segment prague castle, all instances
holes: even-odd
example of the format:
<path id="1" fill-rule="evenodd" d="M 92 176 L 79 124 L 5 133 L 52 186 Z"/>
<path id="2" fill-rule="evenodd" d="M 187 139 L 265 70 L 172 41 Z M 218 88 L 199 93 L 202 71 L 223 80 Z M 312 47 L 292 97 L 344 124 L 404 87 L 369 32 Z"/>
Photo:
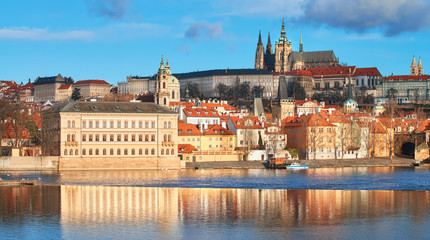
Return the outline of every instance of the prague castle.
<path id="1" fill-rule="evenodd" d="M 298 52 L 292 50 L 292 44 L 286 36 L 285 24 L 283 20 L 281 34 L 279 40 L 275 41 L 275 52 L 273 53 L 269 32 L 266 50 L 265 52 L 261 37 L 261 31 L 259 34 L 259 38 L 257 46 L 255 61 L 255 69 L 266 69 L 272 72 L 288 72 L 292 70 L 301 70 L 309 68 L 324 67 L 332 67 L 339 66 L 339 59 L 335 55 L 333 51 L 322 51 L 304 52 L 303 49 L 302 35 L 300 38 L 300 46 Z"/>

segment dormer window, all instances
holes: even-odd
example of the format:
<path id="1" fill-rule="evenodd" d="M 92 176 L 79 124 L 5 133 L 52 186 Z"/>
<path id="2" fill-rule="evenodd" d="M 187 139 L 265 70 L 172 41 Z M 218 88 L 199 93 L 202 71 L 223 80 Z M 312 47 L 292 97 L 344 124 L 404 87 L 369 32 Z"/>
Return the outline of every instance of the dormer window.
<path id="1" fill-rule="evenodd" d="M 189 129 L 188 132 L 190 135 L 192 132 L 192 130 Z"/>
<path id="2" fill-rule="evenodd" d="M 179 130 L 179 133 L 182 134 L 182 130 Z"/>
<path id="3" fill-rule="evenodd" d="M 218 131 L 217 130 L 214 131 L 217 135 Z"/>

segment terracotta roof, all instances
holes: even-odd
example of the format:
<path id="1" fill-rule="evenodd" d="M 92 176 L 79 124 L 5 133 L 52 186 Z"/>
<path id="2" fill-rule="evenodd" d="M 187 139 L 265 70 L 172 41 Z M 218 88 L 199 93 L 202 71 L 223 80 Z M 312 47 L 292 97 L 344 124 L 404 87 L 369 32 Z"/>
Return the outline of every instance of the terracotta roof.
<path id="1" fill-rule="evenodd" d="M 398 75 L 396 76 L 389 76 L 385 78 L 384 77 L 384 81 L 399 81 L 416 80 L 414 81 L 422 80 L 426 80 L 430 79 L 430 75 L 421 75 L 417 76 L 405 75 Z"/>
<path id="2" fill-rule="evenodd" d="M 329 126 L 333 127 L 336 126 L 327 121 L 324 117 L 319 114 L 309 114 L 307 115 L 302 115 L 299 117 L 295 119 L 291 119 L 291 121 L 287 122 L 288 121 L 285 122 L 284 127 L 289 128 L 287 127 L 291 127 L 310 126 L 308 127 L 317 126 Z"/>
<path id="3" fill-rule="evenodd" d="M 419 124 L 417 130 L 416 128 L 415 132 L 420 133 L 425 131 L 430 130 L 430 120 L 428 119 L 426 120 L 425 120 Z"/>
<path id="4" fill-rule="evenodd" d="M 201 107 L 195 108 L 190 108 L 188 107 L 183 109 L 184 112 L 187 117 L 220 117 L 220 116 L 217 110 L 210 108 L 199 108 Z"/>
<path id="5" fill-rule="evenodd" d="M 204 135 L 235 135 L 235 134 L 219 125 L 210 125 L 209 128 L 204 131 Z"/>
<path id="6" fill-rule="evenodd" d="M 343 67 L 328 67 L 314 68 L 306 69 L 311 72 L 314 78 L 322 78 L 339 77 L 343 77 L 354 76 L 356 68 L 355 66 L 347 66 Z"/>
<path id="7" fill-rule="evenodd" d="M 349 118 L 344 114 L 338 110 L 335 110 L 331 111 L 331 115 L 329 110 L 323 109 L 319 114 L 331 123 L 349 123 L 351 122 Z"/>
<path id="8" fill-rule="evenodd" d="M 236 129 L 264 129 L 260 121 L 257 116 L 246 117 L 240 118 L 236 116 L 230 116 L 230 118 L 232 122 Z"/>
<path id="9" fill-rule="evenodd" d="M 371 126 L 373 126 L 372 129 L 372 133 L 381 134 L 385 134 L 386 132 L 386 130 L 380 122 L 376 122 Z"/>
<path id="10" fill-rule="evenodd" d="M 282 73 L 275 73 L 272 75 L 286 75 L 303 76 L 312 76 L 312 72 L 307 70 L 293 70 L 288 72 Z"/>
<path id="11" fill-rule="evenodd" d="M 356 68 L 356 70 L 354 76 L 381 76 L 380 72 L 379 71 L 376 67 L 372 67 L 368 68 Z"/>
<path id="12" fill-rule="evenodd" d="M 197 149 L 193 146 L 190 144 L 178 144 L 178 153 L 192 153 L 193 151 L 197 151 Z"/>
<path id="13" fill-rule="evenodd" d="M 65 84 L 61 85 L 58 89 L 59 90 L 69 89 L 72 85 L 73 84 Z"/>
<path id="14" fill-rule="evenodd" d="M 322 105 L 318 102 L 318 101 L 310 99 L 309 99 L 305 101 L 301 100 L 296 100 L 295 103 L 297 105 L 302 105 L 306 103 L 314 103 L 318 106 Z"/>
<path id="15" fill-rule="evenodd" d="M 182 123 L 178 122 L 178 135 L 181 136 L 200 136 L 204 134 L 198 129 L 196 125 L 192 124 Z"/>
<path id="16" fill-rule="evenodd" d="M 110 85 L 110 84 L 103 80 L 83 80 L 79 81 L 77 81 L 77 82 L 73 84 L 75 85 L 91 84 L 99 84 Z"/>

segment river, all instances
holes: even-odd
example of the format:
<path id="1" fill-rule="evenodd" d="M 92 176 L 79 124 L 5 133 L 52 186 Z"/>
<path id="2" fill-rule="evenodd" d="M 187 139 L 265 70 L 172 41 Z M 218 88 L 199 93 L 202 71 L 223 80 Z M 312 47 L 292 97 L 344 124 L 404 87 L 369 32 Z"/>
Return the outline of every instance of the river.
<path id="1" fill-rule="evenodd" d="M 382 167 L 360 168 L 323 168 L 298 171 L 256 169 L 246 170 L 220 170 L 108 171 L 79 171 L 55 173 L 37 172 L 0 172 L 0 177 L 4 179 L 41 179 L 45 184 L 41 186 L 0 186 L 0 235 L 2 239 L 216 239 L 409 239 L 430 239 L 430 169 L 426 167 L 414 168 Z"/>

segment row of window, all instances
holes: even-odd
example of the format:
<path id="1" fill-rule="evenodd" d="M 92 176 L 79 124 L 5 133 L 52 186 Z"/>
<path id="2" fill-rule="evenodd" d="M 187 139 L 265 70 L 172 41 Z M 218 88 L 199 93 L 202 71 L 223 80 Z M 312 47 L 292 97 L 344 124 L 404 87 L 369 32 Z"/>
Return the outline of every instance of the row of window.
<path id="1" fill-rule="evenodd" d="M 93 141 L 97 142 L 101 141 L 105 142 L 109 140 L 111 142 L 115 141 L 119 142 L 122 141 L 126 142 L 130 140 L 130 141 L 134 142 L 135 141 L 144 142 L 142 141 L 149 142 L 155 142 L 156 140 L 155 134 L 131 134 L 131 138 L 129 138 L 130 134 L 123 134 L 117 133 L 119 134 L 108 134 L 83 134 L 82 137 L 82 141 L 84 142 L 89 141 L 89 142 Z M 167 139 L 168 138 L 165 134 L 165 138 Z"/>
<path id="2" fill-rule="evenodd" d="M 146 148 L 145 150 L 141 149 L 135 150 L 137 149 L 131 149 L 130 154 L 133 155 L 155 155 L 155 150 L 154 148 L 150 149 Z M 108 155 L 107 153 L 107 149 L 102 149 L 101 151 L 98 149 L 88 149 L 88 155 L 104 155 L 104 156 Z M 78 149 L 72 150 L 74 149 L 64 149 L 64 155 L 79 155 L 79 153 Z M 161 149 L 160 154 L 163 155 L 175 155 L 175 153 L 174 149 Z M 127 149 L 117 149 L 116 151 L 116 155 L 129 155 L 129 150 Z M 112 147 L 109 151 L 109 155 L 115 155 L 115 151 Z M 82 149 L 82 155 L 87 155 L 87 149 Z"/>
<path id="3" fill-rule="evenodd" d="M 196 141 L 200 141 L 200 139 L 198 138 L 182 138 L 182 142 L 189 141 L 187 142 L 194 141 L 192 142 Z M 218 140 L 222 141 L 224 139 L 221 137 L 217 137 L 213 139 L 216 141 L 220 141 Z M 212 141 L 213 140 L 211 136 L 209 139 L 209 141 Z M 233 139 L 234 138 L 230 137 L 230 141 L 233 141 Z"/>
<path id="4" fill-rule="evenodd" d="M 108 120 L 110 121 L 104 120 L 83 120 L 82 123 L 82 128 L 109 128 L 116 128 L 150 128 L 155 128 L 155 121 L 144 121 L 142 120 L 138 121 L 134 120 L 130 121 L 126 120 Z M 67 128 L 75 128 L 75 122 L 74 120 L 70 121 L 71 120 L 67 121 Z M 164 128 L 170 128 L 172 127 L 172 123 L 170 121 L 166 121 L 162 124 Z"/>

